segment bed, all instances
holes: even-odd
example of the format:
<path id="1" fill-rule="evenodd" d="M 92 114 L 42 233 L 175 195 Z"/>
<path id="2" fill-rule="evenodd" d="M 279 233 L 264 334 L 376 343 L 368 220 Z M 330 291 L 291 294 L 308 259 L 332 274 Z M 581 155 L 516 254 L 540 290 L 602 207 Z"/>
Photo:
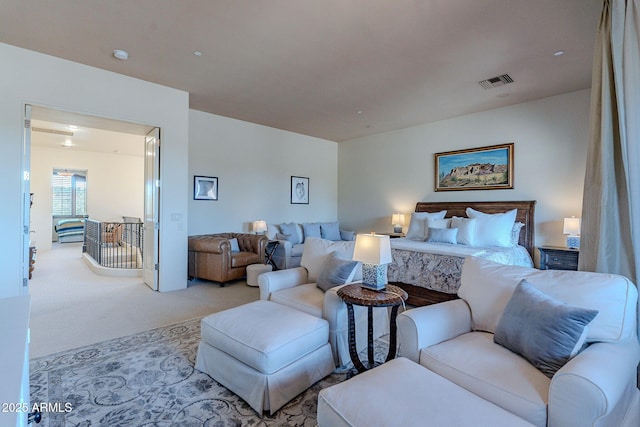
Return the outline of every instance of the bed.
<path id="1" fill-rule="evenodd" d="M 512 247 L 475 247 L 456 244 L 433 243 L 421 242 L 404 238 L 392 239 L 391 244 L 393 261 L 388 267 L 388 282 L 404 289 L 409 294 L 408 303 L 415 306 L 427 305 L 457 298 L 462 263 L 467 256 L 475 256 L 506 264 L 514 265 L 533 266 L 534 236 L 534 215 L 535 201 L 502 201 L 500 202 L 420 202 L 416 204 L 415 212 L 438 212 L 446 210 L 446 218 L 459 217 L 467 218 L 466 209 L 471 208 L 487 214 L 502 213 L 516 209 L 515 223 L 522 223 L 519 234 L 513 236 L 515 242 L 517 237 L 517 244 Z"/>
<path id="2" fill-rule="evenodd" d="M 66 218 L 64 219 L 57 219 L 54 229 L 57 236 L 57 240 L 59 243 L 80 242 L 84 241 L 84 231 L 85 223 L 84 218 Z"/>

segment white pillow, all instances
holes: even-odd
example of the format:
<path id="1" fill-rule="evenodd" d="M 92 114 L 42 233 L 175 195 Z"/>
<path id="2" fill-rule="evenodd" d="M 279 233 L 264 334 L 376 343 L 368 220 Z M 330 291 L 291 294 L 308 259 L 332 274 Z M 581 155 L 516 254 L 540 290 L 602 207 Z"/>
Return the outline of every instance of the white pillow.
<path id="1" fill-rule="evenodd" d="M 231 252 L 240 252 L 239 244 L 237 238 L 231 238 L 229 240 L 231 247 Z"/>
<path id="2" fill-rule="evenodd" d="M 488 214 L 467 207 L 466 212 L 469 218 L 477 218 L 478 222 L 476 226 L 475 235 L 475 245 L 483 247 L 508 247 L 513 246 L 511 242 L 512 231 L 517 213 L 517 208 L 504 213 Z"/>
<path id="3" fill-rule="evenodd" d="M 305 242 L 301 260 L 301 266 L 307 269 L 308 273 L 308 278 L 310 283 L 315 283 L 321 272 L 326 261 L 331 253 L 335 252 L 337 256 L 344 259 L 351 260 L 353 257 L 353 252 L 355 245 L 355 241 L 334 241 L 313 237 L 307 237 Z M 355 280 L 352 276 L 349 281 Z"/>
<path id="4" fill-rule="evenodd" d="M 451 220 L 450 218 L 438 219 L 432 219 L 428 218 L 427 221 L 427 228 L 435 228 L 439 229 L 450 228 L 450 224 Z"/>
<path id="5" fill-rule="evenodd" d="M 517 246 L 519 243 L 520 234 L 521 230 L 524 226 L 524 223 L 520 222 L 515 222 L 512 229 L 511 236 L 511 246 Z"/>
<path id="6" fill-rule="evenodd" d="M 471 246 L 476 246 L 475 241 L 476 228 L 477 218 L 463 218 L 454 216 L 452 217 L 450 227 L 459 229 L 456 237 L 458 245 L 459 244 Z"/>
<path id="7" fill-rule="evenodd" d="M 409 226 L 407 231 L 406 238 L 411 240 L 424 241 L 428 227 L 427 222 L 430 218 L 431 220 L 438 219 L 443 219 L 448 211 L 444 210 L 442 211 L 433 213 L 425 212 L 416 212 L 411 214 L 411 218 Z"/>

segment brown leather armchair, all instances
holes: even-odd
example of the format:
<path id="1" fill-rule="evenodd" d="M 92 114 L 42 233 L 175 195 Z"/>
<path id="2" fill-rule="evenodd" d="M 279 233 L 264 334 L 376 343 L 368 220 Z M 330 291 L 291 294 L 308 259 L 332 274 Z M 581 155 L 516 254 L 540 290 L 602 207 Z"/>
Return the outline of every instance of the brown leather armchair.
<path id="1" fill-rule="evenodd" d="M 222 287 L 228 281 L 241 278 L 246 276 L 246 267 L 251 264 L 265 263 L 265 251 L 268 240 L 267 236 L 243 233 L 218 233 L 214 234 L 189 236 L 188 247 L 188 271 L 189 279 L 198 278 L 220 282 Z M 237 238 L 240 252 L 232 252 L 230 239 Z"/>

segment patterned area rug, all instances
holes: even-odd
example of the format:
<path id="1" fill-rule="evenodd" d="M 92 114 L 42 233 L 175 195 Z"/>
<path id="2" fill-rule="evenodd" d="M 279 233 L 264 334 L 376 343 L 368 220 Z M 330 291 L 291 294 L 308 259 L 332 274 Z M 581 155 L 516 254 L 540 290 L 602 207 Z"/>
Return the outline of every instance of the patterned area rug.
<path id="1" fill-rule="evenodd" d="M 200 338 L 200 318 L 188 321 L 31 360 L 30 369 L 31 404 L 40 404 L 43 410 L 43 418 L 39 426 L 51 427 L 88 426 L 143 426 L 148 427 L 189 426 L 316 426 L 317 394 L 322 389 L 345 380 L 345 373 L 333 373 L 291 401 L 272 416 L 265 414 L 261 417 L 240 398 L 194 367 L 198 342 Z M 383 343 L 377 346 L 376 354 L 387 354 Z"/>

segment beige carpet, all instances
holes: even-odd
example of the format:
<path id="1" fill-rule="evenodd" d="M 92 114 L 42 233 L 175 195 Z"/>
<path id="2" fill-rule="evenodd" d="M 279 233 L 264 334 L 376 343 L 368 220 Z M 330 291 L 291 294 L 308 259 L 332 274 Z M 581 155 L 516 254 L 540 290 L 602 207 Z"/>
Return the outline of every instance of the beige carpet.
<path id="1" fill-rule="evenodd" d="M 29 283 L 32 300 L 30 357 L 34 358 L 53 353 L 132 334 L 194 318 L 259 299 L 259 289 L 249 286 L 243 281 L 232 282 L 221 288 L 217 283 L 197 280 L 190 282 L 187 289 L 163 293 L 152 291 L 143 283 L 141 278 L 119 278 L 100 276 L 92 272 L 82 259 L 81 243 L 54 244 L 53 250 L 38 253 L 33 276 Z"/>

